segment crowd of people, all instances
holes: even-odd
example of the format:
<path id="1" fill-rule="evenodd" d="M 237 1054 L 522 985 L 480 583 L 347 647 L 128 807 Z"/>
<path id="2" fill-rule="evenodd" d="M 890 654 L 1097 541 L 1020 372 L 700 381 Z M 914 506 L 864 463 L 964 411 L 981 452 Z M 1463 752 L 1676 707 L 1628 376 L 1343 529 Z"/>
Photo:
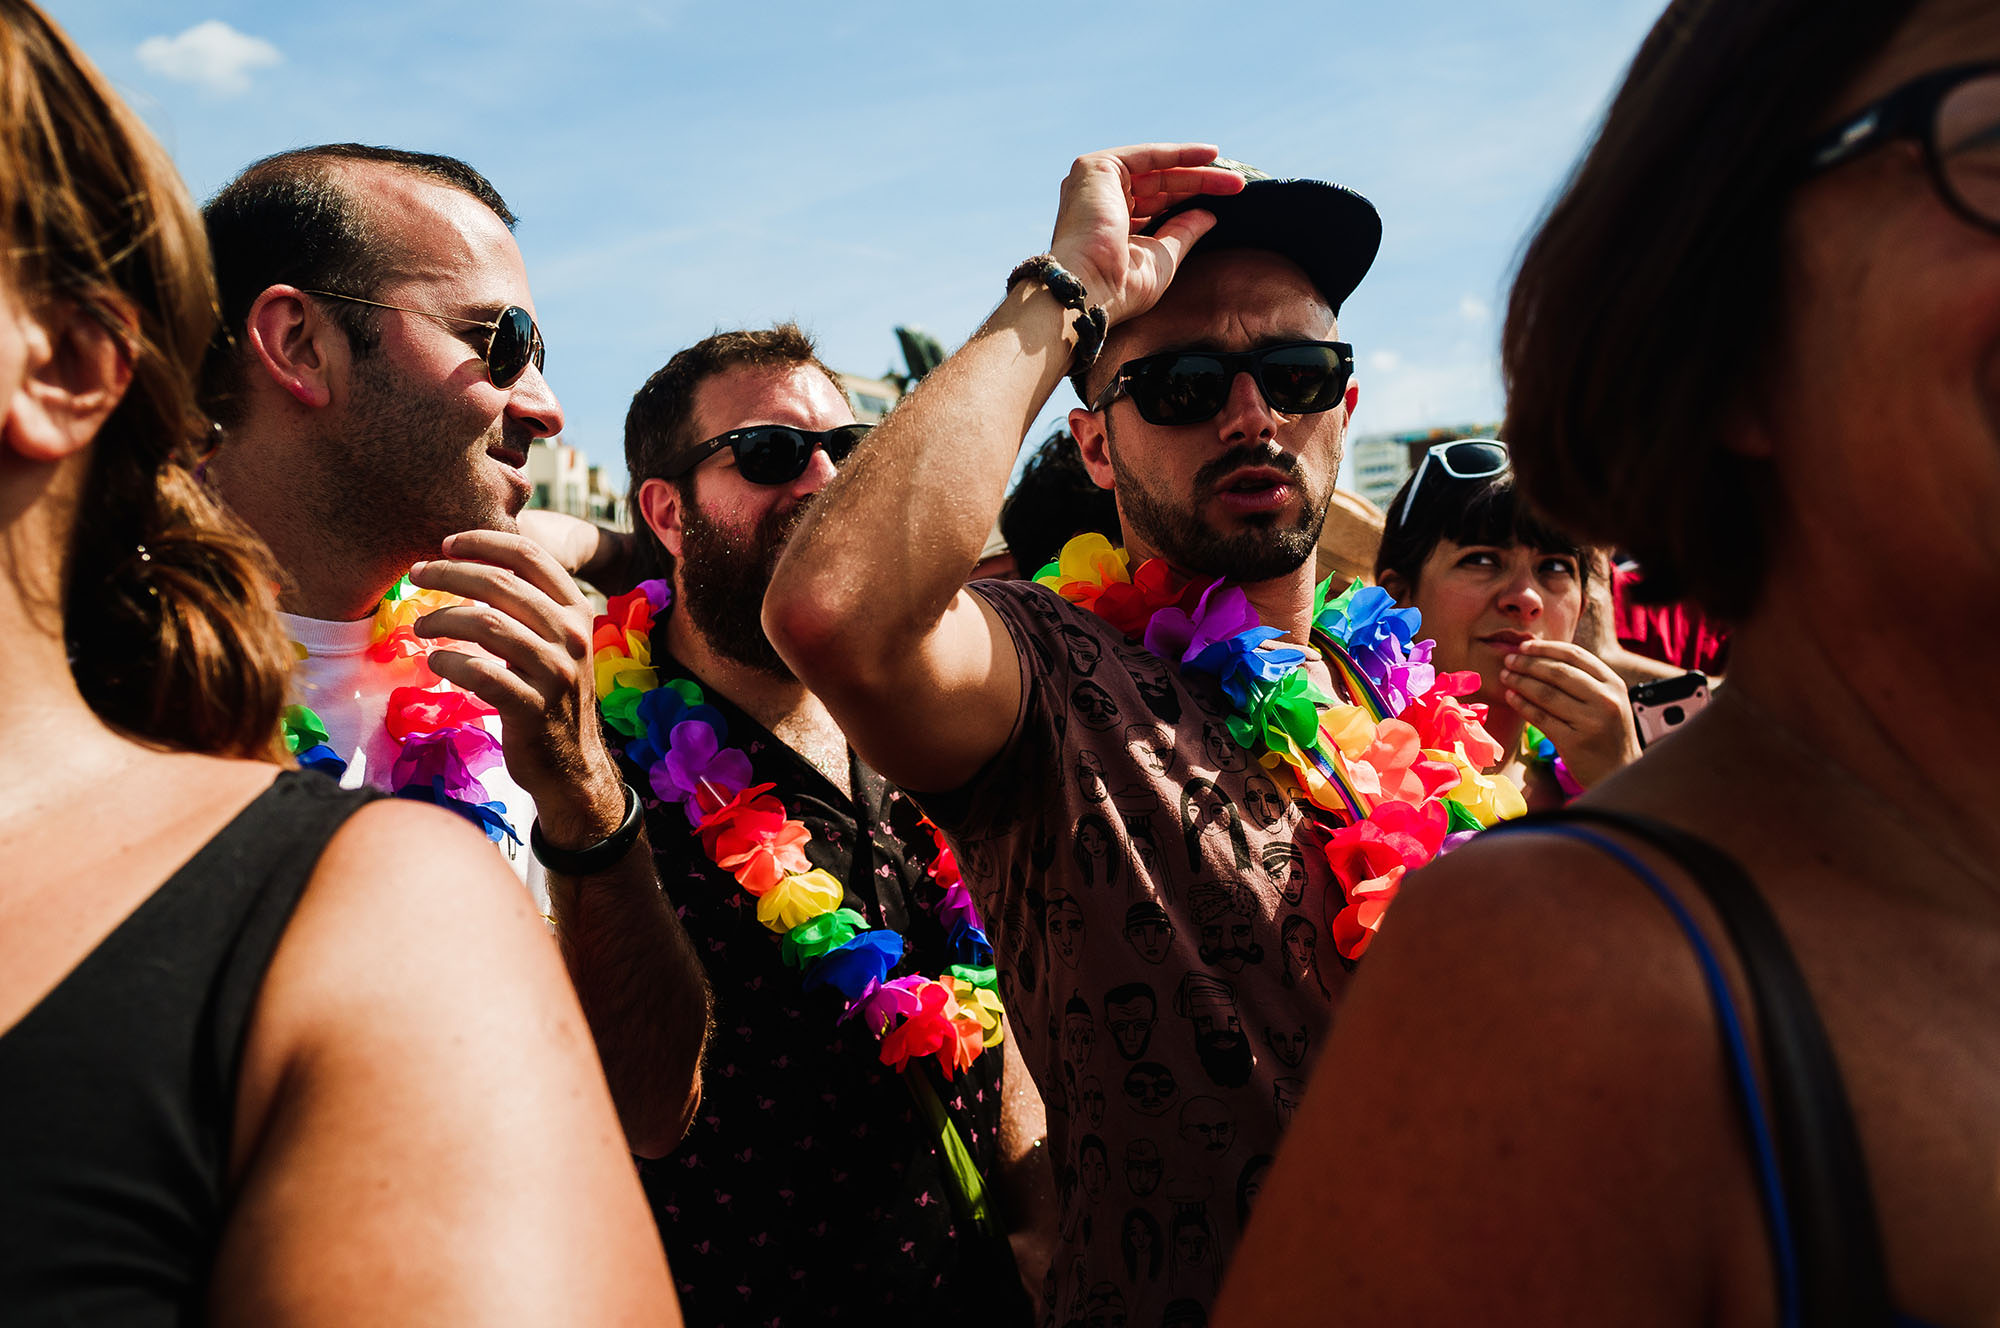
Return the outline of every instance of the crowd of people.
<path id="1" fill-rule="evenodd" d="M 2000 832 L 1979 774 L 1997 719 L 1979 684 L 2000 562 L 2000 17 L 1980 0 L 1674 0 L 1520 260 L 1502 342 L 1508 413 L 1499 438 L 1437 442 L 1382 511 L 1335 487 L 1362 386 L 1339 320 L 1384 234 L 1362 194 L 1164 142 L 1084 154 L 1063 183 L 1048 250 L 995 277 L 996 312 L 878 425 L 867 426 L 798 326 L 725 330 L 665 357 L 626 415 L 632 532 L 525 509 L 529 445 L 563 429 L 510 206 L 471 164 L 419 149 L 329 143 L 255 161 L 196 212 L 160 146 L 32 0 L 0 0 L 0 660 L 0 1321 L 30 1324 L 851 1323 L 1135 1328 L 1300 1323 L 1996 1323 L 2000 1196 Z M 1024 434 L 1066 382 L 1080 402 L 1009 490 Z"/>

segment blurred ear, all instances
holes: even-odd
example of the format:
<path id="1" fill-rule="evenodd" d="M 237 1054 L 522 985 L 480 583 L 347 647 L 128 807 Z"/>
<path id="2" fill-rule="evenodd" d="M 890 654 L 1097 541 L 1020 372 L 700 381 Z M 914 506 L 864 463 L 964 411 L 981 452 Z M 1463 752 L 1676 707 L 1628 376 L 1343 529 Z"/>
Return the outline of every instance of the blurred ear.
<path id="1" fill-rule="evenodd" d="M 637 498 L 637 506 L 641 518 L 668 553 L 678 560 L 682 554 L 684 526 L 680 491 L 674 483 L 658 478 L 649 478 L 642 483 Z"/>
<path id="2" fill-rule="evenodd" d="M 270 381 L 299 403 L 312 409 L 330 405 L 335 365 L 344 365 L 350 353 L 346 333 L 323 314 L 309 297 L 293 286 L 275 285 L 264 290 L 253 303 L 246 319 L 245 337 L 255 362 Z"/>
<path id="3" fill-rule="evenodd" d="M 1095 412 L 1079 407 L 1071 411 L 1068 418 L 1071 434 L 1077 441 L 1083 463 L 1093 483 L 1105 490 L 1115 490 L 1114 472 L 1109 457 L 1109 441 L 1103 412 Z"/>
<path id="4" fill-rule="evenodd" d="M 6 445 L 28 460 L 55 462 L 82 450 L 95 438 L 128 389 L 132 375 L 131 357 L 125 341 L 76 303 L 61 300 L 36 315 L 23 309 L 18 314 L 24 353 L 21 382 L 7 405 L 5 436 Z M 120 309 L 121 322 L 136 323 L 127 310 Z"/>
<path id="5" fill-rule="evenodd" d="M 1401 573 L 1393 569 L 1384 569 L 1376 582 L 1383 589 L 1391 594 L 1399 607 L 1408 607 L 1413 599 L 1413 588 Z"/>

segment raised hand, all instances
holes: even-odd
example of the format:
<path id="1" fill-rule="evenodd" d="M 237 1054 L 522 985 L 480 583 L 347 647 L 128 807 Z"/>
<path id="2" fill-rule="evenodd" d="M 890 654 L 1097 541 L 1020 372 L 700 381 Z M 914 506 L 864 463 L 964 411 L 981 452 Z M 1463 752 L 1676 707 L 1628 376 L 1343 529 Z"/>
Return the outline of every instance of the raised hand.
<path id="1" fill-rule="evenodd" d="M 1567 642 L 1529 639 L 1508 656 L 1501 677 L 1507 688 L 1506 702 L 1550 738 L 1575 779 L 1587 789 L 1638 758 L 1640 750 L 1626 686 L 1611 667 L 1583 647 Z"/>
<path id="2" fill-rule="evenodd" d="M 1244 186 L 1240 174 L 1210 164 L 1218 157 L 1215 146 L 1191 144 L 1146 144 L 1095 152 L 1077 158 L 1064 182 L 1050 253 L 1084 284 L 1092 303 L 1103 305 L 1111 326 L 1149 310 L 1164 293 L 1188 248 L 1214 225 L 1213 215 L 1194 208 L 1172 219 L 1154 237 L 1138 234 L 1157 214 L 1198 195 L 1232 195 Z"/>
<path id="3" fill-rule="evenodd" d="M 444 543 L 445 558 L 417 564 L 409 573 L 413 584 L 458 595 L 473 602 L 432 611 L 413 624 L 419 636 L 477 644 L 486 654 L 439 649 L 429 656 L 431 670 L 494 707 L 502 723 L 502 750 L 509 775 L 534 799 L 544 835 L 559 848 L 580 848 L 610 834 L 622 820 L 625 804 L 622 782 L 596 719 L 589 655 L 591 604 L 549 552 L 519 534 L 480 530 L 452 535 Z"/>

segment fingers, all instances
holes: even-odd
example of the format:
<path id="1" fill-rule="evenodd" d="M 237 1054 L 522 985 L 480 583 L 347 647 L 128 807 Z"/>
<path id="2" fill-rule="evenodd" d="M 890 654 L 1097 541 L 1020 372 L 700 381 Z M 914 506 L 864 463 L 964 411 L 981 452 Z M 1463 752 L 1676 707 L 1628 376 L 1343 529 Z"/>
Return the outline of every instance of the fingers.
<path id="1" fill-rule="evenodd" d="M 497 659 L 504 668 L 525 681 L 538 697 L 555 695 L 571 686 L 574 674 L 563 669 L 564 656 L 559 645 L 533 631 L 519 619 L 487 604 L 467 604 L 436 610 L 419 618 L 413 626 L 419 636 L 476 644 Z M 442 673 L 435 662 L 443 652 L 432 652 L 432 670 Z"/>
<path id="2" fill-rule="evenodd" d="M 1178 167 L 1201 167 L 1214 161 L 1219 154 L 1218 148 L 1211 144 L 1169 143 L 1147 143 L 1100 150 L 1086 156 L 1115 158 L 1134 177 L 1145 173 L 1166 171 Z"/>
<path id="3" fill-rule="evenodd" d="M 477 602 L 526 627 L 543 640 L 552 643 L 579 661 L 590 653 L 583 606 L 587 604 L 572 582 L 567 584 L 574 601 L 554 597 L 538 583 L 548 580 L 542 573 L 550 570 L 562 575 L 551 559 L 546 568 L 535 567 L 529 559 L 527 575 L 494 562 L 447 559 L 420 563 L 411 569 L 410 578 L 417 586 L 452 593 Z M 435 612 L 418 622 L 418 635 L 445 635 L 468 640 L 476 638 L 425 626 L 439 616 Z M 455 536 L 446 545 L 458 552 L 479 547 L 458 542 L 465 536 Z"/>
<path id="4" fill-rule="evenodd" d="M 1190 209 L 1167 222 L 1151 240 L 1164 252 L 1170 276 L 1177 271 L 1188 250 L 1217 223 L 1214 214 L 1204 209 Z"/>
<path id="5" fill-rule="evenodd" d="M 477 697 L 498 712 L 504 730 L 511 731 L 512 727 L 543 711 L 543 698 L 526 679 L 496 659 L 449 650 L 436 650 L 429 656 L 428 663 L 434 673 Z"/>
<path id="6" fill-rule="evenodd" d="M 1528 658 L 1543 658 L 1563 662 L 1609 686 L 1623 686 L 1615 671 L 1600 657 L 1585 646 L 1571 642 L 1537 639 L 1531 639 L 1516 646 L 1516 653 Z"/>
<path id="7" fill-rule="evenodd" d="M 1509 656 L 1501 674 L 1502 683 L 1525 694 L 1547 708 L 1561 709 L 1592 704 L 1604 695 L 1605 687 L 1601 681 L 1565 662 L 1515 654 Z"/>
<path id="8" fill-rule="evenodd" d="M 1177 168 L 1133 175 L 1131 190 L 1135 210 L 1141 206 L 1152 212 L 1162 211 L 1180 201 L 1203 194 L 1232 194 L 1240 191 L 1244 183 L 1242 176 L 1224 168 Z"/>
<path id="9" fill-rule="evenodd" d="M 525 535 L 488 530 L 472 530 L 452 535 L 444 541 L 443 551 L 448 558 L 488 563 L 507 569 L 559 604 L 581 606 L 589 603 L 572 578 L 550 552 Z"/>

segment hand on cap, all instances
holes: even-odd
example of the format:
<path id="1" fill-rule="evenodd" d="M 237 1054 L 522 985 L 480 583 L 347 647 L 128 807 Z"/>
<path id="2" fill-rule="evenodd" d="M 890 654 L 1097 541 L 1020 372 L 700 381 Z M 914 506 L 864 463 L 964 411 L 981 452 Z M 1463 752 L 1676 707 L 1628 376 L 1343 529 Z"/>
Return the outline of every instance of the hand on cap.
<path id="1" fill-rule="evenodd" d="M 1139 233 L 1158 214 L 1199 194 L 1234 195 L 1244 186 L 1240 174 L 1210 164 L 1218 157 L 1215 146 L 1192 144 L 1145 144 L 1091 153 L 1076 159 L 1064 183 L 1051 249 L 1056 260 L 1083 283 L 1093 304 L 1102 304 L 1112 325 L 1149 310 L 1165 292 L 1188 249 L 1215 224 L 1212 214 L 1197 208 L 1176 216 L 1151 237 Z"/>

